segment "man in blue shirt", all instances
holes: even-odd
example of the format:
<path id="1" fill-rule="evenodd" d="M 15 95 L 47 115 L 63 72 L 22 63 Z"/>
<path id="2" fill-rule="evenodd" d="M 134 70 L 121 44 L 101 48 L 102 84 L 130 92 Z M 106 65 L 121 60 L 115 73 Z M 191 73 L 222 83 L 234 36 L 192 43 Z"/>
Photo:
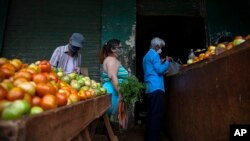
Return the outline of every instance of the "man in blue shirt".
<path id="1" fill-rule="evenodd" d="M 169 60 L 171 59 L 170 57 L 166 57 L 166 59 L 162 60 L 161 59 L 159 54 L 162 52 L 161 48 L 165 46 L 165 41 L 157 37 L 156 37 L 151 40 L 151 42 L 150 49 L 144 57 L 143 60 L 144 82 L 146 83 L 146 88 L 147 100 L 148 108 L 147 123 L 145 135 L 145 141 L 159 141 L 160 139 L 161 126 L 162 122 L 163 109 L 164 103 L 163 104 L 165 90 L 164 85 L 164 75 L 167 70 L 169 66 Z"/>

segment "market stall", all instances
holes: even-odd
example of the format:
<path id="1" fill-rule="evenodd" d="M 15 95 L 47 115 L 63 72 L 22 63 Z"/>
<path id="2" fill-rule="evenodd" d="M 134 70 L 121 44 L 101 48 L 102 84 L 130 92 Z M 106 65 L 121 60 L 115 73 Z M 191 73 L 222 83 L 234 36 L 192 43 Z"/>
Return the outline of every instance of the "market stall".
<path id="1" fill-rule="evenodd" d="M 5 121 L 0 121 L 0 140 L 3 141 L 46 141 L 50 140 L 51 141 L 67 141 L 71 140 L 75 137 L 81 132 L 93 121 L 103 116 L 104 112 L 110 107 L 111 103 L 111 99 L 110 95 L 104 95 L 98 97 L 59 108 L 52 110 L 33 116 L 28 116 L 18 120 L 12 121 L 13 120 Z"/>
<path id="2" fill-rule="evenodd" d="M 166 99 L 165 125 L 166 133 L 170 140 L 179 141 L 187 140 L 196 141 L 228 141 L 230 136 L 229 133 L 231 124 L 250 124 L 250 92 L 250 74 L 249 76 L 250 69 L 249 65 L 250 53 L 250 40 L 248 40 L 243 43 L 233 48 L 218 55 L 214 55 L 205 60 L 184 67 L 178 74 L 166 77 L 166 88 L 167 92 Z"/>

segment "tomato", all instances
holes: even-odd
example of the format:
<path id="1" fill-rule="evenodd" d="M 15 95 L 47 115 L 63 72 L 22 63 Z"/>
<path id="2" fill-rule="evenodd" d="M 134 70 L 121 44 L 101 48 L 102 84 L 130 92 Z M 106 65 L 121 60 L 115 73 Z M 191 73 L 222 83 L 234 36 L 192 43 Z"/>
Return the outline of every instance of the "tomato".
<path id="1" fill-rule="evenodd" d="M 33 115 L 41 113 L 44 111 L 40 106 L 33 106 L 30 111 L 30 115 Z"/>
<path id="2" fill-rule="evenodd" d="M 57 93 L 56 95 L 58 104 L 58 106 L 63 106 L 67 104 L 67 95 L 61 93 Z"/>
<path id="3" fill-rule="evenodd" d="M 42 73 L 37 73 L 39 74 L 35 74 L 34 73 L 33 78 L 32 80 L 36 83 L 47 83 L 48 81 L 48 79 L 46 75 Z"/>
<path id="4" fill-rule="evenodd" d="M 43 96 L 41 100 L 41 106 L 44 110 L 48 110 L 56 108 L 58 106 L 57 101 L 57 97 L 55 95 L 49 94 L 47 94 Z"/>
<path id="5" fill-rule="evenodd" d="M 68 97 L 70 94 L 70 90 L 68 89 L 62 89 L 64 88 L 60 89 L 59 88 L 58 93 L 60 93 L 66 95 Z"/>
<path id="6" fill-rule="evenodd" d="M 27 69 L 31 69 L 34 73 L 41 73 L 41 68 L 37 65 L 39 64 L 31 63 L 30 66 L 29 64 Z"/>
<path id="7" fill-rule="evenodd" d="M 51 82 L 52 80 L 56 82 L 58 82 L 59 78 L 56 73 L 53 72 L 49 72 L 51 73 L 48 73 L 48 77 Z"/>
<path id="8" fill-rule="evenodd" d="M 27 82 L 29 81 L 24 78 L 18 78 L 14 80 L 13 83 L 14 86 L 19 86 L 17 85 L 21 84 L 25 82 Z"/>
<path id="9" fill-rule="evenodd" d="M 36 95 L 35 94 L 36 89 L 34 85 L 32 83 L 28 82 L 24 82 L 18 85 L 18 87 L 19 87 L 23 90 L 28 94 L 32 96 Z"/>
<path id="10" fill-rule="evenodd" d="M 3 109 L 2 116 L 2 118 L 7 120 L 12 119 L 16 119 L 20 118 L 25 114 L 29 112 L 31 107 L 30 106 L 28 102 L 24 100 L 16 100 L 7 107 Z"/>
<path id="11" fill-rule="evenodd" d="M 3 57 L 1 57 L 0 60 L 0 66 L 2 66 L 4 64 L 8 63 L 9 61 L 7 58 Z"/>
<path id="12" fill-rule="evenodd" d="M 44 72 L 50 72 L 51 70 L 51 63 L 50 65 L 49 61 L 45 60 L 44 60 L 40 61 L 40 63 L 38 65 L 40 69 L 41 67 L 41 71 Z"/>
<path id="13" fill-rule="evenodd" d="M 5 88 L 0 85 L 0 100 L 6 99 L 5 98 L 8 92 Z"/>
<path id="14" fill-rule="evenodd" d="M 0 68 L 0 82 L 4 80 L 6 77 L 5 78 L 5 74 Z"/>
<path id="15" fill-rule="evenodd" d="M 29 68 L 29 67 L 24 70 L 26 71 L 33 75 L 39 73 L 41 72 L 39 72 L 34 68 Z"/>
<path id="16" fill-rule="evenodd" d="M 70 94 L 68 97 L 68 103 L 66 104 L 73 104 L 78 102 L 79 100 L 80 102 L 80 96 L 79 98 L 78 94 Z"/>
<path id="17" fill-rule="evenodd" d="M 51 94 L 55 95 L 57 91 L 55 87 L 50 83 L 38 83 L 36 87 L 36 94 L 41 97 L 42 97 L 47 94 Z"/>
<path id="18" fill-rule="evenodd" d="M 59 88 L 60 87 L 58 83 L 53 80 L 48 83 L 51 83 L 55 88 L 57 92 Z"/>
<path id="19" fill-rule="evenodd" d="M 10 69 L 10 70 L 15 72 L 16 71 L 16 67 L 12 64 L 10 63 L 6 63 L 2 65 L 1 68 L 6 68 Z"/>
<path id="20" fill-rule="evenodd" d="M 21 69 L 22 65 L 22 61 L 19 59 L 13 58 L 15 59 L 13 59 L 9 61 L 14 67 L 15 65 L 16 70 L 17 70 Z"/>
<path id="21" fill-rule="evenodd" d="M 13 88 L 13 84 L 9 81 L 6 79 L 4 81 L 0 83 L 1 86 L 8 91 L 12 89 Z"/>
<path id="22" fill-rule="evenodd" d="M 30 73 L 26 71 L 19 71 L 14 74 L 14 79 L 20 78 L 24 78 L 29 81 L 33 78 L 32 77 L 31 73 Z"/>
<path id="23" fill-rule="evenodd" d="M 9 78 L 14 75 L 15 72 L 16 71 L 8 67 L 3 67 L 5 68 L 0 68 L 1 72 L 2 72 L 4 77 L 7 78 Z"/>
<path id="24" fill-rule="evenodd" d="M 86 95 L 84 90 L 80 90 L 78 93 L 78 95 L 80 98 L 80 100 L 84 100 L 87 99 L 87 95 Z"/>
<path id="25" fill-rule="evenodd" d="M 87 99 L 91 98 L 92 96 L 92 95 L 91 91 L 87 90 L 86 92 L 85 90 L 85 93 L 87 97 Z"/>
<path id="26" fill-rule="evenodd" d="M 25 95 L 25 93 L 21 88 L 17 87 L 13 87 L 7 94 L 7 100 L 13 101 L 19 99 L 23 99 Z"/>
<path id="27" fill-rule="evenodd" d="M 23 99 L 18 99 L 20 100 L 16 100 L 9 106 L 14 109 L 15 109 L 19 112 L 23 114 L 25 114 L 29 112 L 31 107 L 31 106 L 27 101 Z"/>
<path id="28" fill-rule="evenodd" d="M 12 102 L 7 100 L 0 100 L 0 113 L 2 112 L 3 109 L 9 106 Z M 0 115 L 2 115 L 0 114 Z"/>
<path id="29" fill-rule="evenodd" d="M 41 104 L 41 98 L 39 96 L 35 96 L 31 98 L 31 105 L 34 106 L 40 106 Z"/>
<path id="30" fill-rule="evenodd" d="M 26 93 L 25 92 L 24 100 L 26 100 L 31 106 L 31 99 L 32 101 L 31 95 L 30 95 Z"/>

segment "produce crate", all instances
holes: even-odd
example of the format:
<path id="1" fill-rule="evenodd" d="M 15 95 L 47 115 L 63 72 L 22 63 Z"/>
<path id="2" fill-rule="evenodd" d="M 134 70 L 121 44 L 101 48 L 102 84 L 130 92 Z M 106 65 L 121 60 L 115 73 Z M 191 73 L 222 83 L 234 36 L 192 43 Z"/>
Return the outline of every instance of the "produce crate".
<path id="1" fill-rule="evenodd" d="M 84 129 L 94 120 L 99 116 L 106 110 L 110 107 L 111 103 L 111 99 L 110 95 L 105 95 L 91 99 L 74 104 L 58 108 L 53 110 L 47 111 L 38 115 L 22 117 L 24 118 L 17 120 L 12 120 L 8 121 L 2 120 L 0 122 L 0 140 L 3 141 L 67 141 L 71 140 L 76 136 Z M 102 113 L 94 112 L 92 111 L 98 111 Z"/>

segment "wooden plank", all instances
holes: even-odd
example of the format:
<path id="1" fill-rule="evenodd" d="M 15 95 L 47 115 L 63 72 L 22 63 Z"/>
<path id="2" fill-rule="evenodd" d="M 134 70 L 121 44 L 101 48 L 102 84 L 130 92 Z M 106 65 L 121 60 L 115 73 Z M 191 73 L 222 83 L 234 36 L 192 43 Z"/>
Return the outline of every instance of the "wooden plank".
<path id="1" fill-rule="evenodd" d="M 79 102 L 75 104 L 69 105 L 45 112 L 38 115 L 32 116 L 28 116 L 18 120 L 12 121 L 8 121 L 0 120 L 0 140 L 19 141 L 49 141 L 47 140 L 54 141 L 67 141 L 71 140 L 75 137 L 93 121 L 106 111 L 110 107 L 111 103 L 111 95 L 104 95 L 95 98 L 84 101 Z M 106 102 L 102 103 L 102 100 Z M 100 106 L 98 102 L 101 102 Z M 97 111 L 102 113 L 95 112 Z"/>

